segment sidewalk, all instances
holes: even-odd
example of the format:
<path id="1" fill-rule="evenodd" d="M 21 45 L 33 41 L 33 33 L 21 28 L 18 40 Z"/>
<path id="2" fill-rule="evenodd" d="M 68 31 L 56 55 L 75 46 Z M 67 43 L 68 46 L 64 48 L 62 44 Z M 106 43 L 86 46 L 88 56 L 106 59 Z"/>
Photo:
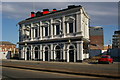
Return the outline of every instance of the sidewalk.
<path id="1" fill-rule="evenodd" d="M 2 63 L 3 61 L 2 65 L 5 66 L 10 67 L 14 67 L 28 69 L 36 70 L 49 71 L 54 72 L 65 73 L 74 74 L 81 75 L 85 75 L 100 76 L 107 77 L 116 78 L 120 77 L 118 73 L 118 65 L 116 64 L 96 64 L 80 63 L 75 63 L 59 62 L 50 62 L 36 61 L 32 61 L 16 60 L 3 60 Z"/>

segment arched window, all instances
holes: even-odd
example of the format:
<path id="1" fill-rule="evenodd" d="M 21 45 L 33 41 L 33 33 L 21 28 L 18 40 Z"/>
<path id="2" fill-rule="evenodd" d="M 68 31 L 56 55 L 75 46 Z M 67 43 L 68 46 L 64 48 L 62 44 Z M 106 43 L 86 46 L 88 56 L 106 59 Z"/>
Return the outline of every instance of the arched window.
<path id="1" fill-rule="evenodd" d="M 27 49 L 26 56 L 27 54 L 26 59 L 26 60 L 30 60 L 30 49 L 28 47 Z"/>
<path id="2" fill-rule="evenodd" d="M 56 35 L 59 35 L 60 33 L 60 25 L 58 23 L 56 26 Z"/>
<path id="3" fill-rule="evenodd" d="M 71 16 L 66 19 L 67 25 L 67 33 L 74 33 L 76 28 L 74 27 L 76 27 L 75 24 L 75 18 Z"/>
<path id="4" fill-rule="evenodd" d="M 50 30 L 49 23 L 48 21 L 42 21 L 43 30 L 43 34 L 45 35 L 42 36 L 49 36 L 50 35 L 50 31 L 48 30 Z"/>
<path id="5" fill-rule="evenodd" d="M 45 36 L 48 36 L 48 26 L 46 26 L 45 29 Z"/>
<path id="6" fill-rule="evenodd" d="M 39 56 L 38 58 L 39 54 L 39 50 L 38 47 L 35 47 L 35 60 L 38 60 Z"/>
<path id="7" fill-rule="evenodd" d="M 59 19 L 55 19 L 53 22 L 55 30 L 55 35 L 60 35 L 61 27 L 61 20 Z"/>
<path id="8" fill-rule="evenodd" d="M 40 24 L 38 23 L 34 23 L 34 38 L 40 37 L 39 36 L 39 28 Z"/>
<path id="9" fill-rule="evenodd" d="M 60 61 L 61 56 L 61 52 L 60 48 L 61 50 L 60 46 L 56 46 L 55 50 L 56 56 L 56 60 L 59 61 Z"/>
<path id="10" fill-rule="evenodd" d="M 45 54 L 44 52 L 45 56 L 43 57 L 45 57 L 45 61 L 48 61 L 49 54 L 48 47 L 45 47 Z"/>

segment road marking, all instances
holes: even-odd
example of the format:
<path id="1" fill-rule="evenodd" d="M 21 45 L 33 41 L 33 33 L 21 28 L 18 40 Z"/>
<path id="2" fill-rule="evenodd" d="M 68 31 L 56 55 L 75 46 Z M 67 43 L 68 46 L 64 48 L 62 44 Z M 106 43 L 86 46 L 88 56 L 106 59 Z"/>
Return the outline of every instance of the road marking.
<path id="1" fill-rule="evenodd" d="M 17 70 L 22 70 L 30 72 L 34 72 L 41 73 L 39 72 L 45 73 L 54 74 L 58 75 L 67 76 L 79 78 L 86 78 L 84 77 L 93 78 L 101 78 L 99 77 L 94 77 L 81 75 L 75 75 L 69 74 L 59 73 L 51 72 L 39 71 L 30 70 L 22 69 L 15 68 L 5 67 L 1 67 L 3 68 L 7 68 Z"/>

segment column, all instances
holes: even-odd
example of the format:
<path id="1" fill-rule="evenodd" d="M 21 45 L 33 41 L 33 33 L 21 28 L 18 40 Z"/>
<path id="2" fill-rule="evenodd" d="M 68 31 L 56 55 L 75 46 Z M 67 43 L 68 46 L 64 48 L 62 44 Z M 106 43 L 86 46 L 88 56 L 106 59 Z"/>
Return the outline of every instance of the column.
<path id="1" fill-rule="evenodd" d="M 65 37 L 66 35 L 66 31 L 65 20 L 65 16 L 62 17 L 62 21 L 63 33 Z"/>
<path id="2" fill-rule="evenodd" d="M 39 38 L 40 37 L 39 32 L 40 28 L 39 30 L 40 26 L 38 23 L 37 29 L 38 33 L 37 31 L 37 38 Z"/>
<path id="3" fill-rule="evenodd" d="M 83 61 L 84 56 L 83 53 L 83 41 L 81 41 L 80 44 L 80 61 Z"/>
<path id="4" fill-rule="evenodd" d="M 42 23 L 40 20 L 40 36 L 42 40 L 43 34 L 42 25 L 41 27 Z"/>
<path id="5" fill-rule="evenodd" d="M 34 47 L 33 45 L 32 52 L 33 53 L 32 56 L 33 60 L 35 60 L 35 52 Z"/>
<path id="6" fill-rule="evenodd" d="M 76 24 L 74 19 L 73 24 L 73 33 L 76 33 Z"/>
<path id="7" fill-rule="evenodd" d="M 35 40 L 35 28 L 33 28 L 33 37 Z"/>
<path id="8" fill-rule="evenodd" d="M 33 40 L 33 33 L 34 35 L 33 30 L 33 23 L 31 23 L 31 40 Z"/>
<path id="9" fill-rule="evenodd" d="M 25 30 L 24 32 L 25 26 L 23 23 L 22 28 L 22 35 L 24 35 L 25 35 Z M 23 42 L 25 39 L 25 37 L 23 36 L 22 37 Z"/>
<path id="10" fill-rule="evenodd" d="M 79 62 L 80 58 L 80 44 L 81 43 L 77 42 L 77 62 Z"/>
<path id="11" fill-rule="evenodd" d="M 66 25 L 67 24 L 66 28 L 67 30 L 67 34 L 69 34 L 69 23 L 67 21 Z"/>
<path id="12" fill-rule="evenodd" d="M 87 29 L 87 33 L 85 34 L 87 34 L 87 38 L 89 38 L 89 20 L 88 17 L 86 21 L 88 22 L 86 22 L 87 26 L 86 24 Z"/>
<path id="13" fill-rule="evenodd" d="M 26 61 L 27 59 L 27 47 L 24 47 L 24 57 Z"/>
<path id="14" fill-rule="evenodd" d="M 81 20 L 80 13 L 77 13 L 76 16 L 76 30 L 77 28 L 76 32 L 80 32 L 81 30 Z"/>
<path id="15" fill-rule="evenodd" d="M 33 45 L 31 45 L 31 55 L 30 53 L 31 57 L 31 60 L 33 60 Z"/>
<path id="16" fill-rule="evenodd" d="M 43 36 L 45 36 L 45 29 L 44 25 L 42 29 L 43 33 Z"/>
<path id="17" fill-rule="evenodd" d="M 81 9 L 80 18 L 80 23 L 81 27 L 80 25 L 80 31 L 82 31 L 82 36 L 84 36 L 84 25 L 82 19 L 83 21 L 84 16 L 82 11 Z"/>
<path id="18" fill-rule="evenodd" d="M 45 61 L 45 45 L 43 48 L 43 61 Z"/>
<path id="19" fill-rule="evenodd" d="M 53 26 L 52 22 L 53 24 L 53 19 L 51 18 L 50 22 L 51 34 L 51 38 L 53 38 Z"/>
<path id="20" fill-rule="evenodd" d="M 54 23 L 54 35 L 56 35 L 56 25 Z"/>
<path id="21" fill-rule="evenodd" d="M 43 58 L 42 55 L 43 57 L 42 52 L 42 45 L 40 45 L 40 61 L 44 60 L 43 59 Z"/>
<path id="22" fill-rule="evenodd" d="M 63 51 L 63 60 L 66 61 L 66 44 L 64 44 Z"/>
<path id="23" fill-rule="evenodd" d="M 67 62 L 69 62 L 69 49 L 67 49 Z"/>
<path id="24" fill-rule="evenodd" d="M 51 54 L 50 53 L 51 49 L 49 47 L 48 52 L 48 61 L 50 61 L 50 58 Z M 51 47 L 51 46 L 50 45 L 50 47 Z"/>
<path id="25" fill-rule="evenodd" d="M 53 50 L 53 44 L 51 44 L 51 59 L 50 57 L 51 61 L 55 60 L 53 58 L 54 51 Z"/>
<path id="26" fill-rule="evenodd" d="M 21 59 L 25 59 L 24 54 L 25 54 L 24 49 L 24 47 L 23 47 L 20 52 L 21 54 Z"/>
<path id="27" fill-rule="evenodd" d="M 54 60 L 56 60 L 56 56 L 55 45 L 54 47 L 54 54 L 53 52 L 54 56 Z"/>

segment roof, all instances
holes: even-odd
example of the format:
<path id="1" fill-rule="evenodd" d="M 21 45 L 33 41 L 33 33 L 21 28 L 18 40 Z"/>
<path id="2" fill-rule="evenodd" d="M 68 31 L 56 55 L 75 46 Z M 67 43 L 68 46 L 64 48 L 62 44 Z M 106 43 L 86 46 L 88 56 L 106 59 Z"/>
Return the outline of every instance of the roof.
<path id="1" fill-rule="evenodd" d="M 28 18 L 24 20 L 23 20 L 17 24 L 23 24 L 21 23 L 27 22 L 38 19 L 43 18 L 46 16 L 55 14 L 59 13 L 63 13 L 65 11 L 73 9 L 79 9 L 79 8 L 83 9 L 83 8 L 80 4 L 79 6 L 75 6 L 71 8 L 68 8 L 60 10 L 53 12 L 51 12 L 47 14 L 45 14 L 39 17 Z M 85 13 L 85 12 L 84 11 L 84 13 Z"/>
<path id="2" fill-rule="evenodd" d="M 7 41 L 0 41 L 0 45 L 16 45 L 12 43 Z"/>
<path id="3" fill-rule="evenodd" d="M 120 30 L 116 31 L 115 30 L 114 34 L 120 34 Z"/>

